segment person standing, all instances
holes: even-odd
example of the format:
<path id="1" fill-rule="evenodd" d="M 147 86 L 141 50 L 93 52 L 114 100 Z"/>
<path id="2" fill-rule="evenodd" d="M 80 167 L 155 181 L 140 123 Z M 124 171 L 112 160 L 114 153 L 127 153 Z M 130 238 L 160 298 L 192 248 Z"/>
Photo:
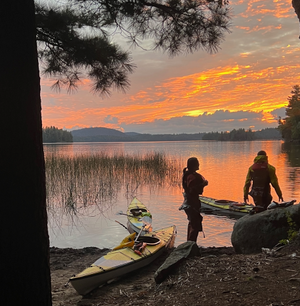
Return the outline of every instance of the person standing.
<path id="1" fill-rule="evenodd" d="M 254 164 L 249 167 L 244 187 L 244 200 L 246 203 L 249 201 L 248 194 L 253 198 L 255 206 L 261 211 L 266 210 L 268 206 L 272 200 L 270 183 L 275 190 L 278 196 L 279 200 L 283 201 L 282 193 L 279 185 L 275 167 L 274 167 L 268 163 L 268 157 L 265 151 L 259 151 L 257 155 L 254 160 Z M 249 190 L 252 182 L 252 187 L 250 193 Z"/>
<path id="2" fill-rule="evenodd" d="M 202 222 L 203 218 L 200 213 L 201 203 L 199 197 L 203 192 L 204 187 L 208 185 L 208 181 L 200 174 L 196 172 L 199 168 L 199 162 L 196 157 L 192 157 L 187 160 L 187 167 L 183 169 L 182 185 L 184 192 L 186 208 L 184 209 L 188 219 L 187 240 L 190 241 L 197 241 L 198 233 L 203 230 L 202 226 Z"/>

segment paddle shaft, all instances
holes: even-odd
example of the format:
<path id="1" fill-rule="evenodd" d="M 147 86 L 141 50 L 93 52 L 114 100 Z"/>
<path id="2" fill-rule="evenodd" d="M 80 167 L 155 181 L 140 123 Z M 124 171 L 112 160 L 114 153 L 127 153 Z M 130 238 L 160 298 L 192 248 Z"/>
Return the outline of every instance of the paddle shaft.
<path id="1" fill-rule="evenodd" d="M 116 222 L 122 226 L 127 230 L 129 231 L 127 227 L 118 221 L 116 219 L 115 222 Z"/>
<path id="2" fill-rule="evenodd" d="M 116 214 L 120 215 L 124 215 L 130 217 L 135 217 L 132 215 L 130 215 L 123 213 L 120 212 Z"/>
<path id="3" fill-rule="evenodd" d="M 145 225 L 144 224 L 141 228 L 141 229 L 137 236 L 135 240 L 135 242 L 139 240 L 138 239 L 144 229 Z"/>

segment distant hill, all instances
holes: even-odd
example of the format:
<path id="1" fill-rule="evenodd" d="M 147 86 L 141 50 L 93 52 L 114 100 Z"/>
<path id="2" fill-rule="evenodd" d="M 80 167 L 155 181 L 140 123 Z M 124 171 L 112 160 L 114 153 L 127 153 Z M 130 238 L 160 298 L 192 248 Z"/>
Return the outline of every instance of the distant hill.
<path id="1" fill-rule="evenodd" d="M 140 135 L 140 133 L 134 132 L 125 132 L 125 134 L 129 136 L 133 136 Z"/>
<path id="2" fill-rule="evenodd" d="M 184 134 L 143 134 L 134 132 L 130 132 L 124 133 L 118 130 L 101 127 L 97 127 L 93 128 L 87 128 L 71 131 L 73 138 L 73 142 L 127 142 L 160 141 L 180 141 L 197 140 L 201 140 L 204 138 L 207 140 L 219 140 L 216 138 L 209 138 L 208 136 L 211 134 L 220 134 L 219 132 L 213 133 L 206 133 Z M 240 139 L 240 140 L 277 139 L 281 139 L 281 135 L 276 128 L 269 128 L 259 131 L 253 132 L 253 139 Z"/>
<path id="3" fill-rule="evenodd" d="M 71 131 L 72 136 L 74 142 L 124 142 L 147 141 L 171 141 L 194 140 L 201 140 L 204 133 L 188 134 L 158 134 L 154 135 L 150 134 L 142 134 L 134 132 L 130 132 L 124 133 L 118 130 L 101 127 L 96 127 L 94 128 L 87 128 Z"/>
<path id="4" fill-rule="evenodd" d="M 101 127 L 96 127 L 94 128 L 87 128 L 71 131 L 73 137 L 73 141 L 78 142 L 105 142 L 112 141 L 110 142 L 119 141 L 131 141 L 129 136 L 128 136 L 124 133 L 120 131 L 113 129 Z"/>
<path id="5" fill-rule="evenodd" d="M 82 137 L 89 136 L 87 137 L 94 136 L 105 136 L 103 135 L 119 136 L 124 135 L 124 133 L 120 131 L 113 129 L 101 127 L 95 127 L 93 128 L 87 128 L 71 131 L 72 135 L 78 137 Z"/>

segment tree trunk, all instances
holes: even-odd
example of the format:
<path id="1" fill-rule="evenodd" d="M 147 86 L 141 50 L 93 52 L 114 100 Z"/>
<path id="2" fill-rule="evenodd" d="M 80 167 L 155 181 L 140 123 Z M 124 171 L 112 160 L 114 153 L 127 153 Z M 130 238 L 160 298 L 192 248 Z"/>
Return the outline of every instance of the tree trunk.
<path id="1" fill-rule="evenodd" d="M 300 23 L 300 0 L 292 0 L 292 5 L 299 20 Z M 299 34 L 299 38 L 300 40 L 300 36 Z"/>
<path id="2" fill-rule="evenodd" d="M 300 0 L 292 0 L 292 5 L 296 13 L 299 20 L 300 20 Z"/>
<path id="3" fill-rule="evenodd" d="M 2 131 L 0 180 L 1 188 L 0 250 L 1 258 L 0 266 L 1 284 L 0 305 L 7 306 L 16 306 L 23 305 L 38 306 L 51 305 L 51 288 L 49 262 L 49 240 L 47 224 L 45 180 L 45 169 L 43 152 L 42 137 L 40 87 L 35 30 L 34 0 L 12 0 L 1 3 L 0 18 L 0 37 L 1 41 L 0 58 L 0 85 L 1 111 L 0 130 Z"/>

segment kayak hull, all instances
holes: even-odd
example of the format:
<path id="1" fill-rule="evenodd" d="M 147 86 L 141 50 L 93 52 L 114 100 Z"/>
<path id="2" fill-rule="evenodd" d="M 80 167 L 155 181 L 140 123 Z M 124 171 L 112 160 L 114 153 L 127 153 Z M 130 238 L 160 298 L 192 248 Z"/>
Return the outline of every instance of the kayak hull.
<path id="1" fill-rule="evenodd" d="M 159 243 L 148 245 L 145 246 L 140 255 L 135 252 L 133 248 L 127 247 L 121 249 L 117 249 L 109 252 L 105 255 L 101 257 L 90 266 L 78 274 L 70 278 L 70 283 L 80 295 L 85 295 L 97 287 L 106 283 L 111 280 L 121 277 L 129 273 L 148 265 L 160 256 L 169 248 L 173 248 L 176 234 L 176 226 L 169 226 L 171 227 L 161 229 L 145 235 L 151 237 L 155 237 L 159 239 Z"/>

